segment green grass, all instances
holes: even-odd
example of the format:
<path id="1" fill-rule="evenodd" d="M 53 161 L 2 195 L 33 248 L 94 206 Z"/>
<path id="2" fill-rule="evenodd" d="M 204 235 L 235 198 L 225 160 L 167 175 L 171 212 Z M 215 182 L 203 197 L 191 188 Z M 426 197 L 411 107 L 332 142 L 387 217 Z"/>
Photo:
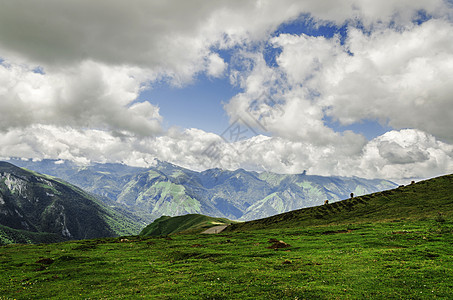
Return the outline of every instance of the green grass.
<path id="1" fill-rule="evenodd" d="M 163 216 L 156 220 L 152 223 L 143 229 L 140 235 L 145 236 L 156 236 L 173 234 L 178 233 L 183 233 L 187 234 L 192 233 L 199 233 L 205 230 L 214 226 L 223 225 L 228 225 L 236 222 L 223 218 L 217 218 L 196 214 L 187 214 L 187 215 L 172 217 L 167 216 Z"/>
<path id="2" fill-rule="evenodd" d="M 137 236 L 34 245 L 8 245 L 0 247 L 0 299 L 131 299 L 142 298 L 165 299 L 423 299 L 450 299 L 453 292 L 453 237 L 452 176 L 445 176 L 399 189 L 356 198 L 325 206 L 296 211 L 256 221 L 231 226 L 233 230 L 215 235 L 184 234 L 156 237 Z M 282 240 L 292 246 L 275 250 L 269 248 L 271 239 Z"/>
<path id="3" fill-rule="evenodd" d="M 116 299 L 121 298 L 192 299 L 299 299 L 310 298 L 323 299 L 366 298 L 381 299 L 398 298 L 413 299 L 450 298 L 453 292 L 453 222 L 449 220 L 441 222 L 432 219 L 421 221 L 403 221 L 354 225 L 301 227 L 212 235 L 175 235 L 171 238 L 159 237 L 129 237 L 67 242 L 47 245 L 8 245 L 0 248 L 0 294 L 2 299 L 55 298 L 97 298 Z M 286 241 L 291 247 L 277 250 L 269 249 L 271 238 Z"/>

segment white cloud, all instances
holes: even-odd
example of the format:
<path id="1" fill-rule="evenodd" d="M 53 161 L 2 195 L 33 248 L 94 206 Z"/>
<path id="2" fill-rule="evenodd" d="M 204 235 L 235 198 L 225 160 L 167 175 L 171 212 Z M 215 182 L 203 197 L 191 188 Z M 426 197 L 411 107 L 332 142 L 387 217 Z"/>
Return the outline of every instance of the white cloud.
<path id="1" fill-rule="evenodd" d="M 0 108 L 2 115 L 0 122 L 0 130 L 5 130 L 16 127 L 26 127 L 33 124 L 45 124 L 63 126 L 73 126 L 81 128 L 96 128 L 142 135 L 155 135 L 161 131 L 159 109 L 146 102 L 131 104 L 139 96 L 140 88 L 139 82 L 134 77 L 141 76 L 141 72 L 133 68 L 121 67 L 111 67 L 88 61 L 76 67 L 67 69 L 63 72 L 57 72 L 41 74 L 35 72 L 26 66 L 3 62 L 0 66 Z"/>
<path id="2" fill-rule="evenodd" d="M 317 146 L 309 142 L 295 141 L 274 137 L 257 136 L 231 144 L 224 142 L 220 136 L 197 129 L 187 129 L 182 131 L 173 129 L 165 136 L 155 138 L 143 137 L 118 137 L 101 130 L 77 130 L 70 128 L 55 127 L 47 125 L 36 125 L 22 130 L 14 129 L 6 133 L 0 133 L 0 157 L 21 157 L 42 159 L 47 158 L 71 160 L 83 164 L 94 162 L 119 162 L 135 166 L 153 166 L 156 159 L 174 163 L 190 169 L 201 170 L 217 167 L 232 169 L 243 167 L 254 170 L 265 170 L 280 173 L 300 173 L 307 169 L 309 174 L 351 176 L 357 176 L 371 178 L 383 178 L 399 180 L 406 178 L 423 178 L 453 172 L 453 146 L 438 141 L 433 136 L 417 130 L 392 131 L 363 144 L 351 147 L 348 143 L 356 138 L 346 136 L 339 143 L 326 146 Z"/>
<path id="3" fill-rule="evenodd" d="M 338 36 L 331 38 L 281 34 L 269 41 L 276 47 L 281 48 L 276 67 L 268 67 L 260 53 L 248 54 L 251 59 L 245 73 L 234 73 L 234 81 L 240 83 L 245 91 L 232 98 L 224 107 L 232 120 L 240 116 L 249 124 L 266 119 L 266 130 L 275 137 L 250 147 L 250 152 L 245 151 L 248 162 L 260 162 L 267 169 L 279 172 L 299 172 L 305 169 L 314 174 L 397 178 L 425 177 L 453 172 L 453 146 L 440 141 L 452 142 L 453 110 L 451 98 L 453 83 L 452 24 L 445 19 L 432 19 L 419 25 L 402 21 L 411 19 L 408 14 L 401 13 L 401 24 L 393 26 L 375 25 L 368 34 L 351 25 L 348 30 L 348 38 L 343 46 Z M 324 119 L 329 116 L 345 125 L 367 120 L 378 120 L 395 128 L 415 128 L 408 130 L 392 131 L 369 142 L 362 136 L 349 131 L 339 135 L 327 126 Z M 258 145 L 265 145 L 261 150 Z"/>
<path id="4" fill-rule="evenodd" d="M 77 64 L 81 61 L 91 60 L 110 65 L 133 65 L 176 76 L 183 80 L 189 79 L 192 74 L 202 70 L 203 66 L 203 59 L 210 55 L 212 46 L 231 46 L 252 40 L 263 40 L 282 23 L 293 20 L 302 14 L 309 14 L 316 20 L 341 24 L 349 19 L 359 19 L 365 24 L 395 21 L 406 24 L 421 9 L 432 15 L 441 15 L 448 11 L 444 2 L 440 0 L 425 0 L 383 1 L 351 0 L 339 2 L 335 0 L 323 1 L 311 0 L 307 1 L 289 0 L 276 2 L 256 1 L 229 1 L 225 0 L 209 1 L 197 0 L 188 2 L 183 0 L 155 1 L 139 0 L 129 3 L 119 0 L 106 0 L 92 1 L 88 0 L 68 1 L 49 0 L 33 1 L 16 0 L 3 3 L 0 13 L 0 52 L 2 56 L 14 60 L 23 60 L 49 68 Z"/>
<path id="5" fill-rule="evenodd" d="M 395 128 L 417 128 L 449 141 L 453 142 L 453 133 L 449 128 L 453 126 L 453 103 L 449 95 L 453 93 L 453 51 L 453 24 L 440 20 L 432 20 L 403 31 L 387 29 L 367 35 L 355 29 L 350 29 L 347 46 L 354 56 L 341 56 L 333 63 L 325 65 L 316 83 L 325 105 L 330 107 L 329 114 L 344 124 L 348 124 L 365 119 L 377 119 L 382 120 Z"/>
<path id="6" fill-rule="evenodd" d="M 439 0 L 370 1 L 366 0 L 328 1 L 311 0 L 253 1 L 135 1 L 131 3 L 118 0 L 34 1 L 15 0 L 3 2 L 0 12 L 0 57 L 5 60 L 0 64 L 0 156 L 68 159 L 80 162 L 123 162 L 133 165 L 149 165 L 157 158 L 195 169 L 214 167 L 235 168 L 245 166 L 285 173 L 301 172 L 306 169 L 313 174 L 356 175 L 370 177 L 413 177 L 452 171 L 452 147 L 438 140 L 453 141 L 451 99 L 453 74 L 451 10 L 446 2 Z M 224 106 L 233 121 L 237 116 L 260 129 L 257 120 L 272 137 L 257 136 L 233 145 L 224 144 L 220 136 L 195 129 L 162 131 L 159 108 L 147 102 L 136 102 L 141 91 L 162 80 L 181 86 L 190 82 L 200 72 L 212 77 L 230 76 L 231 82 L 245 89 Z M 283 23 L 292 21 L 304 13 L 315 24 L 350 24 L 346 42 L 343 46 L 338 38 L 280 35 L 269 40 L 270 35 Z M 367 119 L 378 119 L 396 128 L 415 128 L 411 130 L 392 131 L 369 142 L 362 136 L 352 132 L 336 133 L 324 123 L 327 115 L 345 125 Z M 265 63 L 260 46 L 268 41 L 283 50 L 277 59 L 278 67 L 270 67 Z M 216 50 L 238 49 L 238 58 L 226 62 Z M 420 9 L 435 18 L 420 25 L 412 23 Z M 212 145 L 218 146 L 220 160 L 213 159 L 206 151 Z M 355 24 L 363 24 L 366 34 L 355 28 Z"/>
<path id="7" fill-rule="evenodd" d="M 45 0 L 37 2 L 25 2 L 20 0 L 3 3 L 0 13 L 0 56 L 11 60 L 44 66 L 45 69 L 66 67 L 78 64 L 82 61 L 90 60 L 109 65 L 130 65 L 151 70 L 154 72 L 172 77 L 179 83 L 190 81 L 193 75 L 208 68 L 210 72 L 214 66 L 203 64 L 205 59 L 213 59 L 211 47 L 222 47 L 239 43 L 252 38 L 260 39 L 284 21 L 298 16 L 301 10 L 270 3 L 266 4 L 256 1 L 154 1 L 139 0 L 129 4 L 120 0 L 80 1 L 65 1 Z"/>
<path id="8" fill-rule="evenodd" d="M 453 24 L 444 20 L 431 20 L 419 25 L 413 25 L 402 30 L 393 28 L 380 29 L 367 34 L 353 27 L 349 28 L 348 38 L 345 45 L 341 45 L 339 38 L 311 37 L 303 34 L 299 36 L 283 34 L 271 39 L 272 44 L 282 49 L 282 53 L 277 57 L 278 66 L 270 68 L 261 56 L 255 53 L 251 70 L 238 77 L 245 91 L 232 98 L 224 107 L 232 119 L 241 116 L 248 118 L 246 111 L 253 107 L 252 117 L 247 120 L 251 123 L 264 115 L 274 114 L 272 118 L 268 118 L 266 129 L 272 133 L 285 138 L 298 138 L 317 143 L 330 143 L 339 136 L 325 125 L 325 117 L 330 116 L 345 126 L 365 120 L 377 120 L 396 129 L 407 128 L 416 128 L 434 135 L 445 141 L 453 142 L 453 103 L 450 96 L 453 92 L 453 43 Z M 279 104 L 279 111 L 261 100 L 264 92 L 265 97 Z"/>
<path id="9" fill-rule="evenodd" d="M 363 151 L 360 163 L 356 166 L 361 169 L 364 176 L 377 176 L 383 178 L 409 178 L 413 177 L 420 178 L 424 178 L 453 172 L 453 146 L 436 140 L 433 136 L 417 130 L 403 130 L 399 131 L 392 131 L 374 139 L 367 144 Z"/>
<path id="10" fill-rule="evenodd" d="M 207 74 L 213 77 L 219 77 L 223 75 L 227 65 L 224 61 L 219 55 L 215 53 L 214 55 L 214 53 L 208 56 L 208 63 Z"/>
<path id="11" fill-rule="evenodd" d="M 330 42 L 320 38 L 314 38 L 315 43 L 319 40 L 323 45 L 319 47 L 315 45 L 310 51 L 303 52 L 304 48 L 300 48 L 295 51 L 291 51 L 296 57 L 286 54 L 286 47 L 278 58 L 279 68 L 268 67 L 261 54 L 250 55 L 252 67 L 250 71 L 237 78 L 245 91 L 235 96 L 224 106 L 232 121 L 238 118 L 243 120 L 248 124 L 276 136 L 293 141 L 301 141 L 318 146 L 340 145 L 348 142 L 348 147 L 354 151 L 366 142 L 363 136 L 349 132 L 345 134 L 337 133 L 324 124 L 324 107 L 312 97 L 310 88 L 305 86 L 305 81 L 310 80 L 308 75 L 317 71 L 322 60 L 314 57 L 321 55 L 333 61 L 331 57 L 319 49 L 326 49 L 330 53 L 330 48 L 326 45 Z M 300 38 L 285 35 L 281 38 L 291 45 Z"/>

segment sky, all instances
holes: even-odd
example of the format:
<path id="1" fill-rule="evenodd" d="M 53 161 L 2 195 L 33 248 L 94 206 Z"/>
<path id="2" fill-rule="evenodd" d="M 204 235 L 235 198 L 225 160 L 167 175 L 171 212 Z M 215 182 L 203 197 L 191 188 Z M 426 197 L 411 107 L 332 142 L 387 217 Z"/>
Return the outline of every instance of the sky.
<path id="1" fill-rule="evenodd" d="M 444 0 L 324 0 L 234 1 L 134 0 L 63 1 L 57 0 L 4 0 L 0 12 L 0 159 L 10 158 L 71 160 L 80 164 L 114 162 L 137 166 L 153 166 L 157 160 L 166 161 L 194 170 L 213 168 L 254 170 L 291 174 L 305 171 L 309 174 L 382 178 L 401 181 L 411 178 L 427 178 L 453 172 L 453 6 L 453 2 Z"/>

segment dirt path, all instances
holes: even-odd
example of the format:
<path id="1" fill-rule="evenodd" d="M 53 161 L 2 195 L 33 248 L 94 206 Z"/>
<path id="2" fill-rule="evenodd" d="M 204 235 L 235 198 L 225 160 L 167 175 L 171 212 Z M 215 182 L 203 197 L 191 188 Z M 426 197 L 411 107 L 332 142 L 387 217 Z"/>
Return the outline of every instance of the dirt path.
<path id="1" fill-rule="evenodd" d="M 208 229 L 202 232 L 202 234 L 215 234 L 219 233 L 225 229 L 228 225 L 218 225 L 220 226 L 215 226 Z"/>

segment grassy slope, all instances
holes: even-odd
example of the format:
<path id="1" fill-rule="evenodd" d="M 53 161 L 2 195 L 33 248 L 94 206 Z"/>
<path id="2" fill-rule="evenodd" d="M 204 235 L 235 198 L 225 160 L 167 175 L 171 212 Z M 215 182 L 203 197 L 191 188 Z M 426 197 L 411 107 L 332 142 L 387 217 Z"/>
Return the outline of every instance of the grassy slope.
<path id="1" fill-rule="evenodd" d="M 345 200 L 326 205 L 302 209 L 289 212 L 258 220 L 242 223 L 235 224 L 227 228 L 228 231 L 240 231 L 267 228 L 274 228 L 317 225 L 350 223 L 355 222 L 365 222 L 389 220 L 401 218 L 410 218 L 414 219 L 433 218 L 440 214 L 444 217 L 453 217 L 453 175 L 444 176 L 420 182 L 399 188 Z"/>
<path id="2" fill-rule="evenodd" d="M 188 214 L 186 215 L 173 217 L 163 216 L 156 220 L 152 223 L 143 229 L 140 235 L 145 236 L 152 236 L 167 235 L 177 233 L 199 233 L 211 227 L 219 225 L 228 225 L 233 223 L 233 221 L 223 218 L 217 218 L 196 214 Z"/>
<path id="3" fill-rule="evenodd" d="M 261 229 L 249 231 L 225 232 L 215 235 L 172 235 L 172 238 L 148 237 L 143 236 L 77 241 L 46 245 L 11 245 L 0 247 L 0 299 L 48 298 L 52 299 L 75 298 L 93 298 L 116 299 L 120 298 L 193 299 L 367 299 L 414 299 L 451 298 L 453 291 L 453 219 L 451 207 L 451 175 L 395 191 L 372 195 L 364 204 L 356 199 L 333 208 L 339 210 L 336 216 L 328 208 L 317 208 L 296 213 L 293 218 L 279 216 L 267 225 L 261 221 L 249 227 Z M 276 250 L 268 249 L 270 238 L 286 241 L 292 247 Z M 322 218 L 308 219 L 307 215 L 324 213 Z M 278 219 L 284 220 L 285 226 L 275 226 Z M 444 216 L 438 217 L 437 211 L 442 211 Z M 334 225 L 327 222 L 342 223 Z"/>

